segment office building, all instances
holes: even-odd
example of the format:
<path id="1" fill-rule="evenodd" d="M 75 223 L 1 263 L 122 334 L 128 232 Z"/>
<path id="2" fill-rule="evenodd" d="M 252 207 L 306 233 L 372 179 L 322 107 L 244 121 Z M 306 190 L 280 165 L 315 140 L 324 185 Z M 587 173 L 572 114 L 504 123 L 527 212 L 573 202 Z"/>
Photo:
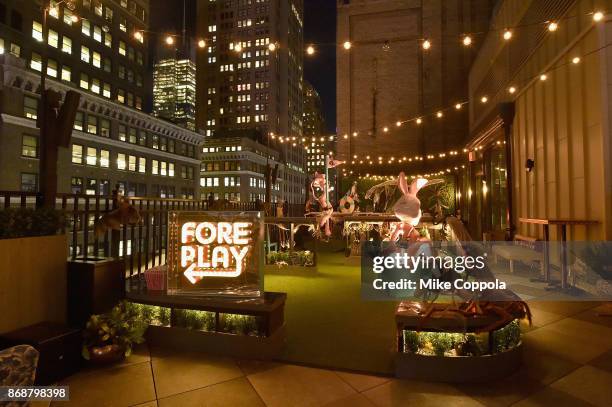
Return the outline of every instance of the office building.
<path id="1" fill-rule="evenodd" d="M 303 116 L 304 136 L 302 140 L 307 147 L 307 165 L 308 173 L 311 174 L 316 171 L 320 172 L 324 170 L 325 155 L 331 151 L 329 147 L 334 141 L 333 137 L 326 136 L 325 122 L 323 116 L 321 99 L 318 93 L 309 82 L 304 82 L 304 107 Z"/>
<path id="2" fill-rule="evenodd" d="M 400 169 L 409 172 L 427 169 L 431 164 L 426 160 L 398 165 L 398 157 L 424 156 L 450 150 L 461 145 L 468 137 L 468 114 L 466 105 L 457 111 L 454 106 L 468 98 L 467 78 L 472 61 L 483 40 L 482 36 L 474 35 L 468 47 L 462 41 L 464 33 L 480 33 L 488 31 L 490 13 L 494 2 L 489 0 L 433 1 L 416 2 L 401 0 L 338 0 L 337 24 L 337 102 L 338 154 L 340 158 L 352 161 L 354 156 L 358 157 L 352 166 L 355 173 L 396 174 Z M 396 123 L 424 116 L 422 123 Z M 436 117 L 436 112 L 444 110 L 443 117 Z M 382 165 L 378 164 L 378 157 L 382 157 Z"/>
<path id="3" fill-rule="evenodd" d="M 268 164 L 273 168 L 278 165 L 278 180 L 271 190 L 272 194 L 271 198 L 272 202 L 278 202 L 282 199 L 291 202 L 301 203 L 306 192 L 304 183 L 298 187 L 285 181 L 287 172 L 292 170 L 283 163 L 277 150 L 266 146 L 249 137 L 209 137 L 205 139 L 203 146 L 203 157 L 201 177 L 201 188 L 202 198 L 208 198 L 211 193 L 216 200 L 223 199 L 233 202 L 254 202 L 258 199 L 265 202 L 265 172 Z"/>
<path id="4" fill-rule="evenodd" d="M 0 15 L 1 125 L 0 132 L 0 189 L 36 192 L 39 182 L 39 133 L 35 120 L 38 114 L 41 74 L 46 73 L 47 87 L 64 94 L 72 88 L 82 94 L 70 148 L 60 150 L 58 166 L 58 193 L 109 194 L 116 184 L 127 195 L 197 198 L 199 194 L 198 179 L 201 136 L 142 113 L 143 102 L 148 96 L 146 74 L 147 49 L 146 36 L 141 35 L 148 27 L 149 1 L 135 0 L 83 0 L 71 2 L 51 1 L 47 21 L 48 31 L 44 34 L 42 12 L 38 1 L 0 0 Z"/>
<path id="5" fill-rule="evenodd" d="M 198 175 L 200 168 L 199 154 L 203 136 L 146 114 L 110 101 L 102 97 L 87 93 L 82 95 L 72 135 L 72 142 L 69 149 L 60 148 L 58 163 L 58 192 L 108 196 L 117 184 L 121 193 L 129 196 L 145 196 L 167 198 L 199 198 Z M 40 76 L 25 66 L 28 62 L 6 53 L 0 57 L 0 86 L 2 122 L 0 126 L 0 190 L 37 192 L 39 180 L 39 130 L 36 125 L 39 96 L 36 92 L 40 82 Z M 74 87 L 56 80 L 47 80 L 47 86 L 63 94 Z"/>
<path id="6" fill-rule="evenodd" d="M 167 120 L 193 131 L 196 130 L 195 116 L 196 112 L 196 77 L 195 50 L 193 46 L 186 43 L 175 48 L 165 45 L 158 50 L 157 61 L 154 66 L 153 75 L 153 114 L 157 117 Z"/>
<path id="7" fill-rule="evenodd" d="M 255 130 L 259 132 L 261 142 L 268 145 L 268 137 L 271 146 L 280 152 L 279 160 L 287 166 L 284 177 L 287 198 L 294 199 L 294 191 L 301 190 L 305 182 L 305 151 L 300 142 L 303 134 L 303 0 L 276 1 L 272 0 L 242 1 L 221 0 L 213 2 L 200 0 L 198 4 L 198 37 L 206 40 L 206 48 L 198 50 L 197 67 L 197 125 L 207 136 L 224 137 L 241 130 Z M 302 202 L 302 198 L 292 203 Z"/>

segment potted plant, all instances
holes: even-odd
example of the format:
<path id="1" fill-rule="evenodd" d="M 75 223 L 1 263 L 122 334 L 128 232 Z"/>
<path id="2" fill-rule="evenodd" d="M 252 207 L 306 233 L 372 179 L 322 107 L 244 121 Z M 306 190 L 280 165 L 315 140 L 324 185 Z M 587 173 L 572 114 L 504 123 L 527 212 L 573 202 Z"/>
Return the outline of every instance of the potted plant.
<path id="1" fill-rule="evenodd" d="M 131 355 L 132 349 L 134 344 L 139 344 L 144 342 L 144 333 L 148 327 L 148 323 L 142 319 L 137 311 L 134 307 L 130 307 L 127 302 L 122 301 L 106 314 L 92 315 L 87 323 L 83 333 L 84 339 L 82 350 L 82 355 L 85 359 L 99 364 L 115 362 Z"/>
<path id="2" fill-rule="evenodd" d="M 46 320 L 47 321 L 66 322 L 66 281 L 67 243 L 66 236 L 62 232 L 66 226 L 62 212 L 47 208 L 36 209 L 25 208 L 8 208 L 0 210 L 0 280 L 12 288 L 0 295 L 0 309 L 5 310 L 0 321 L 0 332 L 7 332 Z"/>

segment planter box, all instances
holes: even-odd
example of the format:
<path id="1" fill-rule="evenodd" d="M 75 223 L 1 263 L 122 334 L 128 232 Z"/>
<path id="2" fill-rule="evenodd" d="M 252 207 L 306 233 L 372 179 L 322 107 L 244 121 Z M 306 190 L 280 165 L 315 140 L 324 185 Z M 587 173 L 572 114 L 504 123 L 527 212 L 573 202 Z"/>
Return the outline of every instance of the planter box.
<path id="1" fill-rule="evenodd" d="M 124 275 L 125 271 L 125 265 L 124 260 L 106 259 L 86 260 L 76 260 L 68 262 L 68 320 L 71 325 L 83 327 L 91 315 L 105 313 L 125 297 Z"/>
<path id="2" fill-rule="evenodd" d="M 317 274 L 318 270 L 317 266 L 301 266 L 289 265 L 280 267 L 276 265 L 266 264 L 264 267 L 264 274 L 285 275 L 304 275 L 308 276 Z"/>
<path id="3" fill-rule="evenodd" d="M 146 338 L 149 344 L 183 350 L 200 351 L 217 355 L 254 359 L 275 359 L 281 355 L 285 340 L 285 324 L 268 337 L 237 335 L 225 333 L 201 331 L 177 327 L 170 327 L 150 326 L 147 331 Z"/>
<path id="4" fill-rule="evenodd" d="M 35 237 L 0 240 L 0 309 L 2 313 L 0 320 L 0 333 L 11 331 L 44 321 L 51 321 L 65 323 L 66 319 L 66 297 L 67 283 L 66 279 L 67 245 L 66 235 Z"/>
<path id="5" fill-rule="evenodd" d="M 522 343 L 508 351 L 496 354 L 477 357 L 466 357 L 462 356 L 456 357 L 430 356 L 408 353 L 398 353 L 396 359 L 396 376 L 399 378 L 458 383 L 490 382 L 506 377 L 518 370 L 522 361 Z"/>

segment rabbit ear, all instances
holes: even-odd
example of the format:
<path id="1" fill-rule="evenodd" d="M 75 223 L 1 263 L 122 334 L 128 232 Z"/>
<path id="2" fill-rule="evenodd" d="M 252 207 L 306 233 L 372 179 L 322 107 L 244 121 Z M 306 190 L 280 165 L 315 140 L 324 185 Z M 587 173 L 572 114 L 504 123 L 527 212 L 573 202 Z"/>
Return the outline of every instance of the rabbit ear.
<path id="1" fill-rule="evenodd" d="M 398 181 L 399 187 L 403 194 L 405 195 L 409 195 L 410 193 L 410 189 L 408 186 L 404 172 L 401 172 L 399 175 L 399 179 Z"/>
<path id="2" fill-rule="evenodd" d="M 410 192 L 414 195 L 416 195 L 420 189 L 422 189 L 426 184 L 427 186 L 428 180 L 426 179 L 420 178 L 416 178 L 412 183 L 410 188 Z"/>

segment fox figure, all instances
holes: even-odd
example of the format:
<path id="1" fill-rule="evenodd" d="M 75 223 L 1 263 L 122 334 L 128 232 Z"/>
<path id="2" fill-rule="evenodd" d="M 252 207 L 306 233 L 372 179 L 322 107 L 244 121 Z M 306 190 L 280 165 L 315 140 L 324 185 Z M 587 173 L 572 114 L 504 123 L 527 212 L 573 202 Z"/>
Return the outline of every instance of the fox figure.
<path id="1" fill-rule="evenodd" d="M 134 206 L 130 204 L 130 200 L 122 197 L 119 202 L 118 208 L 103 215 L 97 220 L 94 227 L 95 235 L 99 237 L 104 235 L 108 230 L 120 230 L 123 225 L 138 225 L 141 221 L 141 217 L 139 211 Z"/>

